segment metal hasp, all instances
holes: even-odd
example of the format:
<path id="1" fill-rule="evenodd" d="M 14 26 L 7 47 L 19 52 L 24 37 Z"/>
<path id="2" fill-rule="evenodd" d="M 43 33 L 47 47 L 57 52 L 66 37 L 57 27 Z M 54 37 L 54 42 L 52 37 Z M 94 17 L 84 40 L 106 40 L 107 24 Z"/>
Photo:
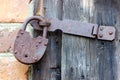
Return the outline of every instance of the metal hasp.
<path id="1" fill-rule="evenodd" d="M 58 29 L 62 30 L 64 33 L 72 34 L 77 35 L 84 36 L 85 37 L 96 38 L 102 40 L 110 40 L 111 41 L 115 39 L 115 33 L 116 31 L 114 27 L 112 26 L 99 26 L 96 24 L 87 23 L 83 23 L 79 21 L 67 20 L 61 21 L 57 20 L 59 21 L 55 20 L 51 20 L 51 25 L 48 29 L 48 31 L 54 31 Z"/>
<path id="2" fill-rule="evenodd" d="M 62 21 L 54 19 L 50 19 L 49 22 L 52 24 L 48 27 L 48 31 L 62 30 L 64 34 L 65 33 L 76 35 L 87 37 L 94 38 L 96 38 L 100 40 L 106 40 L 111 41 L 115 39 L 115 34 L 116 32 L 115 27 L 111 26 L 99 26 L 96 24 L 88 23 L 84 23 L 79 21 L 71 20 L 66 20 Z M 42 23 L 40 21 L 39 25 L 37 21 L 33 21 L 32 23 L 31 21 L 31 25 L 32 25 L 34 29 L 41 30 L 41 28 L 40 28 Z"/>
<path id="3" fill-rule="evenodd" d="M 48 41 L 47 37 L 46 39 L 47 31 L 47 27 L 51 24 L 47 23 L 49 24 L 44 24 L 43 27 L 44 32 L 43 30 L 43 36 L 39 36 L 35 38 L 31 38 L 30 34 L 28 34 L 30 33 L 25 31 L 28 23 L 33 20 L 38 20 L 44 22 L 44 19 L 41 17 L 32 17 L 30 18 L 29 18 L 24 22 L 23 27 L 24 28 L 20 29 L 17 35 L 14 45 L 14 55 L 18 61 L 19 61 L 25 64 L 31 64 L 36 62 L 40 60 L 44 54 L 47 47 Z"/>

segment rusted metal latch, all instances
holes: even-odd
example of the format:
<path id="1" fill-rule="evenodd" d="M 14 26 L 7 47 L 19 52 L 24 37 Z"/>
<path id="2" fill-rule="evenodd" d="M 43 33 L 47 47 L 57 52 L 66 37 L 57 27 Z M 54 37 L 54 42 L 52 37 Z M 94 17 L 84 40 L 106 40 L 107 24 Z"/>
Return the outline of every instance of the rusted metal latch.
<path id="1" fill-rule="evenodd" d="M 92 38 L 96 38 L 102 40 L 107 40 L 111 41 L 115 39 L 115 33 L 116 31 L 114 27 L 110 26 L 99 26 L 96 24 L 86 23 L 78 22 L 80 21 L 67 20 L 63 21 L 57 20 L 50 19 L 52 20 L 47 20 L 40 16 L 34 16 L 29 18 L 24 22 L 23 27 L 20 31 L 19 31 L 14 44 L 14 54 L 18 61 L 19 61 L 25 64 L 31 64 L 36 62 L 39 61 L 44 54 L 47 47 L 48 41 L 47 37 L 46 39 L 47 31 L 54 31 L 59 29 L 63 31 L 65 33 L 76 35 L 78 35 Z M 35 38 L 31 38 L 29 33 L 25 31 L 26 29 L 26 27 L 28 23 L 32 23 L 30 24 L 32 25 L 34 29 L 41 30 L 43 29 L 43 36 L 39 36 Z"/>
<path id="2" fill-rule="evenodd" d="M 115 31 L 116 33 L 115 27 L 111 26 L 100 26 L 102 25 L 98 26 L 97 24 L 87 23 L 83 23 L 79 21 L 70 20 L 66 20 L 62 21 L 54 19 L 49 19 L 48 21 L 52 24 L 48 27 L 48 31 L 62 30 L 64 34 L 65 33 L 76 35 L 87 37 L 94 38 L 96 38 L 100 40 L 106 40 L 111 41 L 115 39 Z M 37 21 L 32 21 L 31 24 L 32 25 L 34 29 L 41 30 L 41 26 L 40 28 L 41 22 L 40 23 Z M 36 17 L 38 16 L 33 16 Z"/>

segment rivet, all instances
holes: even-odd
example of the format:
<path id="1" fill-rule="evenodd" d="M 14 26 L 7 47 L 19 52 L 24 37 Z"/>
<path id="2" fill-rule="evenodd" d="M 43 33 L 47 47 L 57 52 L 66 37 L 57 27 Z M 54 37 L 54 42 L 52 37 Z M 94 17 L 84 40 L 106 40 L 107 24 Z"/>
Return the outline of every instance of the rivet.
<path id="1" fill-rule="evenodd" d="M 99 34 L 99 37 L 102 38 L 103 36 L 103 34 Z"/>
<path id="2" fill-rule="evenodd" d="M 19 33 L 22 35 L 25 33 L 23 32 Z"/>
<path id="3" fill-rule="evenodd" d="M 44 45 L 47 46 L 46 42 Z"/>
<path id="4" fill-rule="evenodd" d="M 24 45 L 25 44 L 21 44 L 22 48 Z"/>
<path id="5" fill-rule="evenodd" d="M 16 37 L 19 38 L 19 36 Z"/>
<path id="6" fill-rule="evenodd" d="M 38 47 L 38 45 L 35 46 Z"/>
<path id="7" fill-rule="evenodd" d="M 41 40 L 37 43 L 41 44 L 42 41 Z"/>
<path id="8" fill-rule="evenodd" d="M 34 57 L 34 60 L 37 61 L 38 61 L 38 58 Z"/>
<path id="9" fill-rule="evenodd" d="M 17 51 L 15 51 L 14 54 L 17 54 Z"/>
<path id="10" fill-rule="evenodd" d="M 114 32 L 109 32 L 109 35 L 112 35 L 113 33 Z"/>

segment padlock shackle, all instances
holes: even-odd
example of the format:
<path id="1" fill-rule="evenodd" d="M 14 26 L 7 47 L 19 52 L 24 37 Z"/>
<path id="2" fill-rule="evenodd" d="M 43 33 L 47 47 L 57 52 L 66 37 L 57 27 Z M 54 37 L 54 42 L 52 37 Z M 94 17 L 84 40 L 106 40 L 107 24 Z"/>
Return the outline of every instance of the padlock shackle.
<path id="1" fill-rule="evenodd" d="M 35 20 L 44 21 L 45 19 L 41 16 L 34 16 L 30 17 L 27 19 L 26 20 L 23 24 L 22 29 L 25 30 L 26 30 L 27 25 L 30 21 Z"/>

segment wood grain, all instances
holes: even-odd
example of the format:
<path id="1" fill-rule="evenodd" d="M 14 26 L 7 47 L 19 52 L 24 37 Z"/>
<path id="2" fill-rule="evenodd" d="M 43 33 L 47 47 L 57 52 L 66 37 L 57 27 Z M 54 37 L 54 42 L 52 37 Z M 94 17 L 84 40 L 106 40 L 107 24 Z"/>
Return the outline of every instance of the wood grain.
<path id="1" fill-rule="evenodd" d="M 49 33 L 48 36 L 49 40 L 48 45 L 48 47 L 42 59 L 37 63 L 33 65 L 33 73 L 32 77 L 33 75 L 33 80 L 60 80 L 61 76 L 60 78 L 61 72 L 61 68 L 60 70 L 61 64 L 60 65 L 61 59 L 60 55 L 61 51 L 61 32 L 56 32 L 54 33 Z M 36 31 L 34 32 L 37 32 L 37 36 L 39 32 L 41 34 L 38 35 L 42 34 L 38 31 L 38 32 Z"/>
<path id="2" fill-rule="evenodd" d="M 62 35 L 61 31 L 57 31 L 53 32 L 49 32 L 48 35 L 49 42 L 48 43 L 48 47 L 45 53 L 45 54 L 41 60 L 37 63 L 33 65 L 33 73 L 32 77 L 33 75 L 32 79 L 35 80 L 61 80 L 61 41 Z M 46 17 L 49 18 L 56 18 L 60 19 L 61 15 L 59 14 L 61 13 L 60 8 L 61 2 L 58 0 L 44 0 L 44 5 L 46 8 Z M 35 16 L 37 12 L 38 14 L 39 12 L 40 11 L 36 9 L 39 9 L 39 4 L 37 3 L 41 3 L 39 1 L 41 0 L 36 0 L 37 1 L 34 3 L 38 5 L 35 5 Z M 39 31 L 34 31 L 35 35 L 37 36 L 41 34 L 41 32 Z M 56 4 L 53 3 L 55 2 Z"/>
<path id="3" fill-rule="evenodd" d="M 49 33 L 48 38 L 49 36 L 49 44 L 46 52 L 44 56 L 41 61 L 33 65 L 33 80 L 120 80 L 119 75 L 120 77 L 120 54 L 119 56 L 120 49 L 120 45 L 119 47 L 120 41 L 120 14 L 120 1 L 118 0 L 44 0 L 44 4 L 46 8 L 47 13 L 46 14 L 47 17 L 51 18 L 55 18 L 63 20 L 68 19 L 77 20 L 83 22 L 98 23 L 96 24 L 110 26 L 115 26 L 117 30 L 117 36 L 115 40 L 111 42 L 107 41 L 102 41 L 95 39 L 85 38 L 83 37 L 70 35 L 66 34 L 62 34 L 62 39 L 61 36 L 61 32 L 57 31 L 57 34 L 53 32 L 54 33 Z M 36 4 L 35 6 L 35 12 L 37 12 L 37 10 L 38 6 Z M 39 35 L 39 30 L 34 32 L 38 34 L 36 35 Z M 61 44 L 62 46 L 62 51 L 61 48 Z M 38 2 L 34 3 L 37 4 L 37 3 Z M 38 1 L 40 0 L 35 0 Z M 57 44 L 56 42 L 57 39 Z"/>
<path id="4" fill-rule="evenodd" d="M 119 76 L 119 63 L 118 65 L 119 60 L 118 58 L 116 59 L 117 56 L 119 56 L 119 52 L 120 51 L 116 52 L 116 46 L 114 42 L 103 41 L 92 39 L 75 36 L 64 34 L 62 38 L 62 68 L 61 72 L 62 76 L 62 80 L 120 80 L 120 79 L 116 77 Z M 63 19 L 68 19 L 79 20 L 83 22 L 89 22 L 96 23 L 100 25 L 110 25 L 115 26 L 117 20 L 117 16 L 119 15 L 119 9 L 117 0 L 63 0 Z M 117 45 L 117 47 L 119 51 L 119 47 Z M 116 26 L 118 28 L 119 30 L 119 26 Z"/>

